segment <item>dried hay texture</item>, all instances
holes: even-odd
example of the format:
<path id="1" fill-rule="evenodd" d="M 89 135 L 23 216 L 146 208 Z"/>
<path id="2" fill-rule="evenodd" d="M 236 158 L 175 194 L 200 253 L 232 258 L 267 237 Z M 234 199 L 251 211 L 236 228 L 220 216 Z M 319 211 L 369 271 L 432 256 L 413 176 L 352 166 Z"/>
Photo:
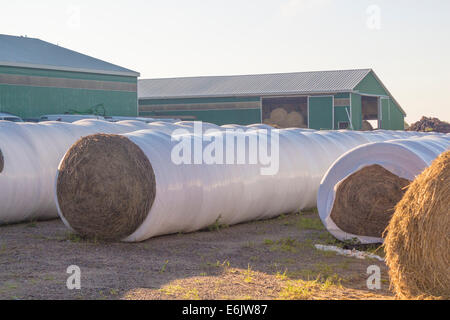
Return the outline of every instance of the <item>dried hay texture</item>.
<path id="1" fill-rule="evenodd" d="M 147 157 L 138 146 L 125 137 L 117 135 L 95 134 L 81 139 L 71 147 L 62 161 L 57 182 L 57 194 L 59 205 L 64 217 L 75 231 L 84 236 L 104 240 L 120 240 L 132 234 L 144 221 L 154 201 L 156 188 L 155 177 L 152 167 Z"/>
<path id="2" fill-rule="evenodd" d="M 300 128 L 305 127 L 304 118 L 301 113 L 297 112 L 298 111 L 293 111 L 289 113 L 283 108 L 275 108 L 271 113 L 270 118 L 265 120 L 264 123 L 274 126 L 274 125 L 280 128 L 285 128 L 298 127 Z"/>
<path id="3" fill-rule="evenodd" d="M 362 125 L 361 130 L 364 131 L 373 131 L 373 128 L 369 121 L 364 120 L 362 123 Z"/>
<path id="4" fill-rule="evenodd" d="M 286 118 L 288 114 L 286 110 L 283 108 L 275 108 L 271 113 L 270 117 L 270 121 L 277 124 L 281 124 Z"/>
<path id="5" fill-rule="evenodd" d="M 400 299 L 450 299 L 450 214 L 449 210 L 450 188 L 450 151 L 447 151 L 435 160 L 432 165 L 416 178 L 397 206 L 392 219 L 386 231 L 385 248 L 392 288 Z"/>
<path id="6" fill-rule="evenodd" d="M 365 167 L 350 175 L 341 182 L 336 190 L 335 199 L 331 213 L 331 218 L 336 225 L 345 232 L 361 236 L 368 236 L 381 238 L 394 212 L 395 205 L 401 200 L 410 181 L 399 177 L 379 165 L 371 165 Z"/>
<path id="7" fill-rule="evenodd" d="M 304 126 L 304 119 L 302 115 L 299 112 L 293 111 L 289 113 L 283 124 L 288 128 L 293 127 L 300 127 Z"/>

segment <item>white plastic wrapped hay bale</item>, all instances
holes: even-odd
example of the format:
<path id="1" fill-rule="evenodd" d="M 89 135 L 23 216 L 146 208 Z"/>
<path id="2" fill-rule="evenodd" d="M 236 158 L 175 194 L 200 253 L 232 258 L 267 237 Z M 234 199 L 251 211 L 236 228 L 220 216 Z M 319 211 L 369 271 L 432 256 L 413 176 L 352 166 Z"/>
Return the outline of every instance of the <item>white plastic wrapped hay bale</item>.
<path id="1" fill-rule="evenodd" d="M 54 180 L 59 162 L 71 145 L 76 142 L 79 138 L 96 133 L 114 133 L 118 134 L 150 128 L 149 125 L 143 122 L 130 120 L 115 123 L 90 119 L 78 121 L 74 123 L 51 122 L 33 123 L 16 123 L 4 121 L 0 121 L 0 150 L 3 167 L 0 171 L 0 224 L 20 222 L 26 220 L 49 219 L 58 217 L 56 206 L 53 195 Z"/>
<path id="2" fill-rule="evenodd" d="M 409 138 L 363 145 L 347 152 L 334 162 L 325 175 L 320 185 L 318 194 L 317 205 L 321 219 L 329 232 L 339 240 L 357 239 L 362 243 L 379 243 L 383 241 L 382 235 L 389 222 L 396 204 L 402 197 L 409 183 L 429 165 L 440 154 L 450 148 L 450 135 L 411 135 L 404 133 Z"/>
<path id="3" fill-rule="evenodd" d="M 251 130 L 244 132 L 234 132 L 235 138 L 253 138 L 270 148 L 279 148 L 278 170 L 271 175 L 263 174 L 261 170 L 267 167 L 259 162 L 227 163 L 228 149 L 224 150 L 220 158 L 224 164 L 203 162 L 179 163 L 173 161 L 173 153 L 179 142 L 167 135 L 153 131 L 142 131 L 119 135 L 95 135 L 83 138 L 71 147 L 61 162 L 55 185 L 55 196 L 57 200 L 59 213 L 66 225 L 82 235 L 110 240 L 142 241 L 155 236 L 173 233 L 197 231 L 218 221 L 230 225 L 247 221 L 274 217 L 281 214 L 315 206 L 319 184 L 324 174 L 333 161 L 346 151 L 364 143 L 391 139 L 396 135 L 385 132 L 380 133 L 340 132 L 327 131 L 321 132 L 306 131 L 301 129 L 271 130 L 269 136 L 262 135 L 265 129 Z M 217 130 L 206 139 L 194 134 L 183 135 L 190 143 L 191 153 L 194 154 L 196 143 L 203 151 L 211 146 L 212 137 L 227 140 L 227 132 Z M 250 155 L 250 144 L 245 144 L 245 155 Z M 234 159 L 238 159 L 237 148 L 231 150 Z M 277 146 L 271 140 L 278 136 Z"/>

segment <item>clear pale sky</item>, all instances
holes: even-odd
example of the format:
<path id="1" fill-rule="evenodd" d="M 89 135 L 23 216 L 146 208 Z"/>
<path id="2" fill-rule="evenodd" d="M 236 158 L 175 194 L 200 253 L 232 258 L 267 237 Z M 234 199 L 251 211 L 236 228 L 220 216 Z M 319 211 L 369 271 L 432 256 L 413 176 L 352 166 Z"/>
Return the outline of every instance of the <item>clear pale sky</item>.
<path id="1" fill-rule="evenodd" d="M 256 0 L 197 0 L 181 1 L 165 0 L 89 1 L 73 0 L 9 1 L 1 0 L 0 5 L 0 33 L 38 38 L 141 72 L 141 78 L 286 72 L 362 68 L 373 68 L 408 114 L 407 121 L 414 122 L 424 115 L 450 120 L 450 81 L 450 0 L 413 1 L 401 0 L 372 1 L 358 0 L 280 0 L 276 1 Z"/>

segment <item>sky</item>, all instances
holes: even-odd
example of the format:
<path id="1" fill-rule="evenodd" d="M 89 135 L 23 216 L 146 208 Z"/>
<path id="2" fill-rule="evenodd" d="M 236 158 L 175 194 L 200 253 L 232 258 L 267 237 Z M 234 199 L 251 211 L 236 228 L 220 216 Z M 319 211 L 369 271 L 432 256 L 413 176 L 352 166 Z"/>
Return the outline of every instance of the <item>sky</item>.
<path id="1" fill-rule="evenodd" d="M 450 121 L 450 100 L 447 96 L 450 89 L 450 0 L 417 1 L 413 0 L 333 0 L 191 0 L 187 1 L 163 0 L 110 0 L 72 1 L 54 0 L 26 1 L 20 0 L 10 1 L 0 0 L 0 33 L 38 38 L 140 72 L 142 78 L 270 73 L 363 68 L 372 68 L 407 113 L 406 121 L 415 123 L 422 115 L 438 117 L 442 120 Z"/>

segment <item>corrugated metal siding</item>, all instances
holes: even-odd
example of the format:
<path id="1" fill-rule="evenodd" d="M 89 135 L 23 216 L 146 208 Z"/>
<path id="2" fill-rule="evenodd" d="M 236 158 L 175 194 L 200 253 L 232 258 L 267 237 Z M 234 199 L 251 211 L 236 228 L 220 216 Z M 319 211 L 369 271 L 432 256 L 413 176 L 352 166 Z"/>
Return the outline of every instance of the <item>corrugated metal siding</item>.
<path id="1" fill-rule="evenodd" d="M 22 68 L 6 68 L 0 68 L 0 110 L 16 114 L 24 118 L 37 118 L 44 114 L 57 114 L 67 112 L 71 109 L 83 112 L 98 104 L 103 104 L 106 110 L 107 115 L 124 116 L 137 116 L 137 78 L 120 76 L 102 75 Z M 12 82 L 10 77 L 15 78 L 25 79 L 29 82 L 22 83 Z"/>
<path id="2" fill-rule="evenodd" d="M 227 76 L 199 77 L 161 79 L 149 79 L 139 80 L 138 85 L 138 94 L 140 99 L 149 98 L 160 98 L 226 96 L 255 95 L 259 96 L 266 95 L 289 94 L 296 94 L 351 91 L 371 70 L 369 69 L 362 69 L 358 70 L 346 70 L 292 73 L 249 75 Z"/>

